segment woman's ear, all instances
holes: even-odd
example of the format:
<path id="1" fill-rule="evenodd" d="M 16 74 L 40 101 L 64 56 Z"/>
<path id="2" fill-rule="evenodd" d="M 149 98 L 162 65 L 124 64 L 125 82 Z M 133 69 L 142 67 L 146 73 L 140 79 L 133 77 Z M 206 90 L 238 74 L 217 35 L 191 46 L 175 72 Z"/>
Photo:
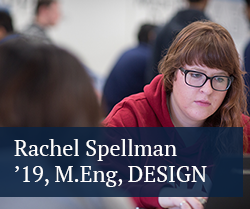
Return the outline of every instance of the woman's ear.
<path id="1" fill-rule="evenodd" d="M 178 69 L 174 72 L 173 81 L 176 81 L 177 79 L 177 75 L 179 70 Z"/>
<path id="2" fill-rule="evenodd" d="M 0 27 L 0 40 L 4 38 L 6 35 L 7 37 L 7 32 L 5 28 L 1 26 Z"/>

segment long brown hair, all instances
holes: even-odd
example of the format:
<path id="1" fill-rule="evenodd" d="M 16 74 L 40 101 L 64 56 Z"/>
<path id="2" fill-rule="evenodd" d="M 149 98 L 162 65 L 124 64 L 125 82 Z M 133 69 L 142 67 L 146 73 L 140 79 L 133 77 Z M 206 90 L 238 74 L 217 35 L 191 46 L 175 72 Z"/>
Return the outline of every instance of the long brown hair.
<path id="1" fill-rule="evenodd" d="M 220 25 L 209 21 L 197 21 L 184 28 L 177 36 L 170 47 L 166 56 L 162 60 L 159 66 L 160 71 L 164 76 L 164 83 L 168 94 L 172 93 L 173 81 L 175 78 L 175 72 L 186 64 L 189 65 L 203 65 L 213 69 L 218 69 L 226 71 L 229 75 L 234 77 L 234 80 L 231 86 L 228 90 L 225 98 L 221 105 L 213 115 L 206 119 L 204 126 L 223 127 L 243 127 L 242 117 L 242 113 L 248 114 L 247 109 L 246 94 L 246 90 L 243 78 L 243 72 L 240 68 L 240 59 L 233 40 L 228 31 Z M 244 137 L 244 143 L 247 143 L 246 137 Z"/>
<path id="2" fill-rule="evenodd" d="M 90 79 L 83 65 L 75 56 L 63 49 L 50 45 L 38 45 L 34 46 L 20 41 L 16 43 L 12 43 L 0 46 L 0 126 L 23 127 L 43 127 L 90 126 L 98 126 L 101 117 L 98 102 Z"/>

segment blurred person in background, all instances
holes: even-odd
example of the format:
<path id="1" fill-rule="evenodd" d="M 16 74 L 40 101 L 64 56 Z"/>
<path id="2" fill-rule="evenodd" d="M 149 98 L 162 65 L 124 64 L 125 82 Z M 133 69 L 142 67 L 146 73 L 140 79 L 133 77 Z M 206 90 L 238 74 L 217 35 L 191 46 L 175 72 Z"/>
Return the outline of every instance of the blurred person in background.
<path id="1" fill-rule="evenodd" d="M 52 45 L 48 45 L 44 44 L 40 45 L 29 44 L 19 40 L 18 41 L 4 44 L 0 47 L 0 123 L 2 127 L 98 127 L 101 119 L 101 111 L 90 79 L 82 64 L 77 58 L 67 51 Z M 0 197 L 1 209 L 29 209 L 33 208 L 40 209 L 87 209 L 91 208 L 95 209 L 100 208 L 108 209 L 113 208 L 132 209 L 133 207 L 128 198 L 85 197 L 84 197 Z M 1 157 L 6 149 L 4 145 L 0 147 L 1 151 Z M 42 163 L 36 158 L 37 164 Z"/>
<path id="2" fill-rule="evenodd" d="M 249 42 L 246 47 L 244 53 L 244 65 L 246 73 L 245 78 L 244 76 L 246 85 L 250 88 L 250 42 Z M 247 18 L 250 23 L 250 0 L 245 0 L 246 4 L 245 9 Z M 248 104 L 248 112 L 250 112 L 250 97 L 249 93 L 248 94 L 247 102 Z M 249 89 L 247 90 L 249 91 L 247 92 L 250 92 Z"/>
<path id="3" fill-rule="evenodd" d="M 12 18 L 9 11 L 7 9 L 3 8 L 0 7 L 0 45 L 6 42 L 18 38 L 16 37 L 20 37 L 19 36 L 16 32 L 15 34 L 12 21 Z"/>
<path id="4" fill-rule="evenodd" d="M 104 111 L 108 114 L 114 106 L 124 98 L 133 94 L 143 91 L 145 70 L 152 51 L 151 47 L 156 35 L 156 26 L 151 24 L 144 24 L 140 26 L 137 36 L 138 40 L 138 44 L 137 46 L 127 50 L 122 54 L 112 69 L 110 74 L 107 79 L 104 87 L 102 100 L 102 104 Z"/>
<path id="5" fill-rule="evenodd" d="M 33 21 L 32 24 L 27 27 L 22 33 L 24 36 L 24 38 L 33 43 L 36 44 L 44 43 L 45 44 L 52 44 L 53 42 L 47 34 L 47 30 L 51 27 L 57 25 L 61 17 L 61 8 L 60 1 L 58 0 L 37 0 L 37 2 L 35 8 L 35 16 Z M 92 70 L 85 66 L 84 66 L 91 78 L 97 94 L 100 99 L 101 96 L 103 82 L 102 79 L 97 76 Z"/>
<path id="6" fill-rule="evenodd" d="M 37 3 L 35 9 L 35 16 L 32 24 L 27 27 L 23 32 L 24 36 L 28 37 L 27 38 L 35 43 L 40 43 L 40 42 L 48 44 L 52 43 L 51 39 L 49 38 L 46 32 L 47 29 L 54 26 L 59 22 L 61 14 L 60 9 L 60 4 L 58 0 L 37 0 Z"/>
<path id="7" fill-rule="evenodd" d="M 175 37 L 181 30 L 189 24 L 195 21 L 202 20 L 208 20 L 209 18 L 205 15 L 204 11 L 206 7 L 209 0 L 186 0 L 188 4 L 188 8 L 178 11 L 171 20 L 164 25 L 162 29 L 160 29 L 157 35 L 153 48 L 152 56 L 148 64 L 146 71 L 145 79 L 145 83 L 143 84 L 148 84 L 157 74 L 158 76 L 158 65 L 160 61 L 167 53 L 167 51 Z"/>

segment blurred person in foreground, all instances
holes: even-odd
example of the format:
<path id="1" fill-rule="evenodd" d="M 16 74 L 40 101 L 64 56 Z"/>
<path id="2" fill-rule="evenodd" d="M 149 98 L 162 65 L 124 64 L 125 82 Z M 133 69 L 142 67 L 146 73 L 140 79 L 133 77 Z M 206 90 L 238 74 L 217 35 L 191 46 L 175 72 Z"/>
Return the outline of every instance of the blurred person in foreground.
<path id="1" fill-rule="evenodd" d="M 35 16 L 33 21 L 32 24 L 22 31 L 23 34 L 26 38 L 34 43 L 41 43 L 50 44 L 53 42 L 52 41 L 47 34 L 47 29 L 54 26 L 59 22 L 61 15 L 60 6 L 60 2 L 57 0 L 37 0 L 37 3 L 35 9 Z"/>
<path id="2" fill-rule="evenodd" d="M 240 67 L 239 55 L 232 38 L 228 31 L 220 25 L 209 21 L 197 21 L 190 24 L 181 31 L 176 37 L 159 66 L 159 70 L 161 74 L 155 77 L 150 84 L 144 87 L 144 92 L 127 97 L 115 106 L 102 124 L 108 127 L 243 127 L 243 153 L 250 153 L 250 119 L 247 115 L 246 94 L 243 76 L 243 72 Z M 137 207 L 153 208 L 157 207 L 162 208 L 203 209 L 204 196 L 196 197 L 165 197 L 161 195 L 166 190 L 179 188 L 171 186 L 167 184 L 157 188 L 160 197 L 134 197 Z M 178 155 L 184 157 L 180 165 L 187 165 L 189 160 L 187 156 L 191 156 L 198 160 L 200 156 L 199 152 L 201 140 L 205 143 L 203 138 L 193 141 L 185 141 L 180 137 L 176 143 L 176 149 L 179 150 Z M 172 165 L 175 161 L 171 158 L 167 158 L 161 157 L 158 165 Z M 225 144 L 223 140 L 218 140 L 210 145 L 216 148 Z M 152 190 L 152 185 L 145 185 L 142 190 Z M 122 161 L 123 165 L 130 164 L 129 157 Z M 171 144 L 171 137 L 168 138 L 163 144 Z M 147 163 L 145 158 L 145 162 L 140 162 L 143 166 Z M 207 162 L 210 156 L 207 156 Z"/>
<path id="3" fill-rule="evenodd" d="M 116 104 L 124 98 L 133 94 L 138 93 L 142 91 L 144 86 L 144 78 L 146 67 L 152 51 L 151 47 L 156 35 L 156 26 L 151 24 L 144 24 L 139 27 L 137 37 L 138 41 L 138 45 L 135 47 L 127 50 L 121 55 L 111 71 L 106 81 L 103 92 L 102 102 L 102 106 L 105 112 L 108 114 L 114 106 Z"/>
<path id="4" fill-rule="evenodd" d="M 0 9 L 0 45 L 8 41 L 18 38 L 19 36 L 18 34 L 14 32 L 13 23 L 12 18 L 9 11 L 7 9 L 1 8 Z"/>
<path id="5" fill-rule="evenodd" d="M 246 73 L 245 78 L 246 85 L 249 87 L 250 90 L 250 42 L 249 42 L 246 47 L 244 53 L 244 65 Z M 250 23 L 250 0 L 245 0 L 246 4 L 245 9 L 247 18 Z M 248 95 L 247 104 L 248 102 L 248 112 L 250 112 L 250 93 Z"/>
<path id="6" fill-rule="evenodd" d="M 188 4 L 188 8 L 178 11 L 171 20 L 164 25 L 157 35 L 153 48 L 153 50 L 152 55 L 147 67 L 146 71 L 145 80 L 145 84 L 148 84 L 157 74 L 158 76 L 158 65 L 160 61 L 167 53 L 167 51 L 175 37 L 181 30 L 189 24 L 195 21 L 202 20 L 206 20 L 210 19 L 204 13 L 206 7 L 209 0 L 185 0 Z"/>
<path id="7" fill-rule="evenodd" d="M 52 45 L 40 45 L 28 44 L 22 41 L 15 41 L 17 42 L 5 43 L 0 48 L 0 123 L 2 127 L 98 127 L 101 119 L 101 111 L 90 79 L 81 62 L 73 55 L 67 51 Z M 1 208 L 6 209 L 15 209 L 13 208 L 29 209 L 33 208 L 42 209 L 46 208 L 51 209 L 69 209 L 110 208 L 132 208 L 130 201 L 124 198 L 86 197 L 0 197 Z M 2 152 L 5 148 L 1 146 Z"/>

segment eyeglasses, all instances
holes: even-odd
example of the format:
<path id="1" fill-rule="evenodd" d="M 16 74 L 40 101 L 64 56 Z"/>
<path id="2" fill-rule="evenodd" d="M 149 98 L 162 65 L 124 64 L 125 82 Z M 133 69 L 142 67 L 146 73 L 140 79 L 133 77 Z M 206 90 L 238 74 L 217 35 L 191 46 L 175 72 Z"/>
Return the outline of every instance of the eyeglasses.
<path id="1" fill-rule="evenodd" d="M 230 86 L 234 79 L 234 77 L 232 76 L 218 76 L 208 77 L 206 74 L 199 72 L 191 70 L 185 70 L 185 69 L 181 67 L 180 69 L 185 75 L 185 83 L 190 86 L 195 87 L 201 87 L 205 84 L 208 79 L 210 79 L 212 89 L 216 90 L 217 91 L 224 91 L 228 90 Z"/>

